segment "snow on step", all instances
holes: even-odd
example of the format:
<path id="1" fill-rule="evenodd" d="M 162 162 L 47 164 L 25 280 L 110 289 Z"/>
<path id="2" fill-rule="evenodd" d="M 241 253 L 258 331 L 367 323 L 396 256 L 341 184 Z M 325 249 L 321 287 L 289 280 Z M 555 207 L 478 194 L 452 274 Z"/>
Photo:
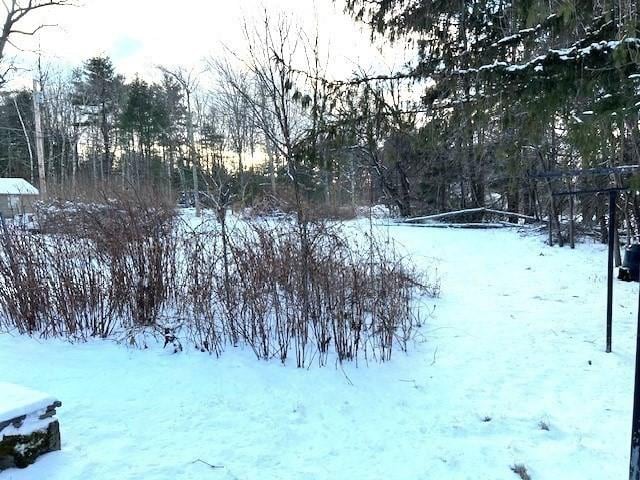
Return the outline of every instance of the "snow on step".
<path id="1" fill-rule="evenodd" d="M 0 423 L 25 415 L 28 415 L 40 411 L 46 411 L 51 406 L 59 402 L 56 398 L 44 393 L 25 387 L 15 384 L 0 382 Z"/>
<path id="2" fill-rule="evenodd" d="M 43 454 L 55 451 L 61 448 L 59 423 L 55 417 L 57 407 L 61 406 L 61 402 L 51 396 L 35 390 L 14 384 L 0 382 L 0 471 L 12 468 L 25 468 L 32 464 Z"/>

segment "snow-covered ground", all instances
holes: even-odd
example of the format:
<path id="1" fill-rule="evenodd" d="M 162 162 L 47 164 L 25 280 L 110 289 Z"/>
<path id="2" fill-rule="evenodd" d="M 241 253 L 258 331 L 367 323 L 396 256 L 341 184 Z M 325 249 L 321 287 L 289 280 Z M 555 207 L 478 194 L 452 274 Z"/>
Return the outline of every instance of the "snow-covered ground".
<path id="1" fill-rule="evenodd" d="M 545 246 L 542 239 L 504 230 L 479 231 L 389 227 L 390 235 L 414 253 L 417 265 L 437 265 L 442 281 L 442 297 L 429 303 L 437 307 L 407 356 L 397 350 L 391 363 L 303 370 L 255 360 L 250 350 L 227 350 L 220 360 L 194 351 L 173 355 L 161 349 L 137 350 L 105 341 L 78 345 L 0 335 L 0 379 L 51 392 L 64 403 L 58 411 L 62 435 L 62 451 L 46 455 L 28 469 L 0 472 L 0 480 L 225 479 L 251 480 L 280 479 L 490 480 L 517 479 L 510 466 L 524 463 L 533 480 L 618 479 L 627 476 L 638 285 L 615 282 L 613 353 L 605 354 L 606 251 L 601 245 L 579 245 L 575 251 Z"/>

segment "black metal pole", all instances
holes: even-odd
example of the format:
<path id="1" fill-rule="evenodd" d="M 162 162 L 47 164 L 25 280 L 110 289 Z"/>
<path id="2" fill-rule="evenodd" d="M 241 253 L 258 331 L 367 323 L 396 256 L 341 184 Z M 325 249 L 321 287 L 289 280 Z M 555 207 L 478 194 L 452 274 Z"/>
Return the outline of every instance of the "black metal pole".
<path id="1" fill-rule="evenodd" d="M 616 204 L 617 192 L 613 191 L 609 191 L 609 208 L 608 243 L 608 273 L 607 296 L 607 320 L 606 343 L 606 352 L 609 353 L 612 351 L 612 305 L 613 283 L 614 257 L 614 231 L 616 223 L 615 219 L 616 211 Z"/>
<path id="2" fill-rule="evenodd" d="M 548 211 L 548 242 L 549 246 L 553 246 L 554 245 L 553 241 L 552 220 L 551 209 L 549 206 Z"/>
<path id="3" fill-rule="evenodd" d="M 570 247 L 571 249 L 575 249 L 575 230 L 574 215 L 575 217 L 574 210 L 574 196 L 570 194 L 570 218 L 569 229 L 570 243 Z"/>
<path id="4" fill-rule="evenodd" d="M 630 480 L 640 480 L 640 292 L 639 290 L 638 313 L 638 328 L 636 336 L 636 346 L 635 377 L 633 407 L 631 437 L 630 460 L 629 476 Z"/>

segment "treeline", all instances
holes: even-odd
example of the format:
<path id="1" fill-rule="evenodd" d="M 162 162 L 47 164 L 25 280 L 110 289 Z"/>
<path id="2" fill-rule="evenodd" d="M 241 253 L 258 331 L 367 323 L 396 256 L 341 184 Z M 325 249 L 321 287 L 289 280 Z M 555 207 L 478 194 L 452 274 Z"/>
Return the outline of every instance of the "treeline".
<path id="1" fill-rule="evenodd" d="M 310 40 L 286 18 L 267 19 L 261 28 L 245 28 L 247 52 L 243 62 L 231 54 L 226 58 L 211 58 L 205 72 L 196 74 L 183 68 L 158 67 L 156 82 L 140 78 L 124 79 L 109 57 L 90 58 L 71 74 L 42 70 L 39 78 L 44 141 L 45 170 L 50 192 L 55 196 L 70 197 L 104 184 L 133 188 L 152 186 L 169 195 L 193 199 L 192 191 L 198 189 L 200 203 L 215 207 L 234 205 L 242 207 L 267 202 L 295 208 L 303 203 L 354 207 L 380 195 L 378 186 L 370 181 L 369 171 L 342 128 L 336 127 L 338 94 L 322 76 L 317 39 Z M 23 177 L 39 184 L 35 144 L 33 91 L 25 90 L 4 94 L 0 106 L 0 171 L 2 175 Z"/>
<path id="2" fill-rule="evenodd" d="M 234 166 L 228 148 L 228 122 L 213 95 L 185 82 L 194 82 L 185 71 L 162 70 L 159 81 L 150 82 L 138 77 L 128 81 L 118 73 L 108 57 L 90 58 L 70 75 L 56 72 L 42 72 L 40 76 L 46 176 L 51 189 L 59 195 L 72 195 L 105 183 L 120 185 L 129 188 L 155 186 L 169 193 L 193 189 L 192 164 L 197 162 L 197 173 L 206 188 L 210 178 L 230 177 Z M 4 94 L 0 111 L 0 168 L 5 176 L 19 176 L 39 183 L 35 144 L 33 91 L 28 90 Z M 261 172 L 259 168 L 254 173 L 259 176 Z"/>
<path id="3" fill-rule="evenodd" d="M 169 192 L 205 190 L 216 205 L 252 205 L 267 198 L 336 206 L 385 202 L 404 216 L 487 205 L 550 220 L 561 238 L 569 200 L 551 195 L 554 191 L 633 186 L 618 202 L 629 236 L 636 235 L 640 208 L 635 188 L 639 183 L 633 174 L 570 177 L 550 180 L 538 176 L 539 172 L 639 164 L 640 144 L 638 125 L 638 22 L 636 1 L 610 2 L 477 1 L 441 2 L 386 0 L 379 2 L 348 0 L 346 11 L 372 27 L 372 34 L 406 44 L 416 52 L 415 61 L 403 71 L 376 77 L 359 74 L 340 80 L 329 78 L 322 38 L 301 31 L 290 18 L 265 16 L 263 23 L 242 25 L 247 50 L 208 60 L 202 76 L 180 70 L 161 69 L 161 79 L 150 83 L 139 78 L 125 82 L 107 58 L 90 59 L 68 79 L 43 75 L 46 163 L 50 178 L 64 190 L 80 182 L 120 181 L 124 185 L 153 184 Z M 8 175 L 34 177 L 26 140 L 33 141 L 30 92 L 5 95 L 0 126 L 0 168 Z M 605 221 L 606 199 L 595 194 L 576 198 L 576 218 L 588 230 Z"/>
<path id="4" fill-rule="evenodd" d="M 638 2 L 631 0 L 599 1 L 567 0 L 562 2 L 465 0 L 454 2 L 348 0 L 347 10 L 356 18 L 368 24 L 374 35 L 408 43 L 415 52 L 415 62 L 392 80 L 362 79 L 362 90 L 377 85 L 388 91 L 390 84 L 419 85 L 420 102 L 399 109 L 403 115 L 388 115 L 393 119 L 420 119 L 405 129 L 398 121 L 391 126 L 397 172 L 405 172 L 394 185 L 407 199 L 407 212 L 416 207 L 437 211 L 469 207 L 491 206 L 549 219 L 561 241 L 565 233 L 570 197 L 553 197 L 552 192 L 632 187 L 619 197 L 618 206 L 629 238 L 638 236 L 638 177 L 634 173 L 587 175 L 549 179 L 538 176 L 542 172 L 639 165 L 640 133 L 638 128 L 639 86 Z M 591 194 L 576 197 L 576 218 L 586 231 L 605 223 L 607 196 Z"/>

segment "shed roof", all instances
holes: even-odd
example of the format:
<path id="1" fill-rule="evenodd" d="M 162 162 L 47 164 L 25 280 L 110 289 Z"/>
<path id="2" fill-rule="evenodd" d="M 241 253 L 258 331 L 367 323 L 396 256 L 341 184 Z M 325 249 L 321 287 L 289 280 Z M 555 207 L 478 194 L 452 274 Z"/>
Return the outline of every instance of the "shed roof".
<path id="1" fill-rule="evenodd" d="M 0 178 L 0 195 L 38 195 L 39 191 L 35 187 L 25 180 L 21 178 Z"/>

